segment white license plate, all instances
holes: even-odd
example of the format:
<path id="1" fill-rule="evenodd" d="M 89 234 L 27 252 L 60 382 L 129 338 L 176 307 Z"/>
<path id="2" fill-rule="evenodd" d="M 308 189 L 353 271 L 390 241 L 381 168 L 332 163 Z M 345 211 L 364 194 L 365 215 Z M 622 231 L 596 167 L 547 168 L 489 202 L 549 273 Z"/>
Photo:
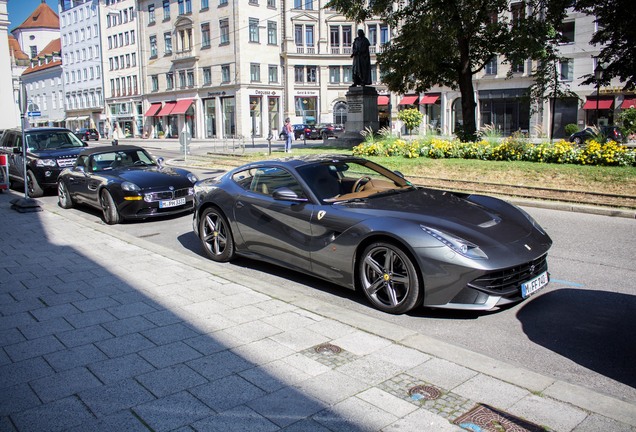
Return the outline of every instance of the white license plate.
<path id="1" fill-rule="evenodd" d="M 184 197 L 185 198 L 180 198 L 173 200 L 164 200 L 159 202 L 159 207 L 162 208 L 168 208 L 180 206 L 186 204 L 186 198 Z"/>
<path id="2" fill-rule="evenodd" d="M 521 285 L 522 297 L 526 298 L 533 294 L 539 290 L 547 285 L 549 281 L 548 272 L 543 272 L 542 274 L 535 278 Z"/>

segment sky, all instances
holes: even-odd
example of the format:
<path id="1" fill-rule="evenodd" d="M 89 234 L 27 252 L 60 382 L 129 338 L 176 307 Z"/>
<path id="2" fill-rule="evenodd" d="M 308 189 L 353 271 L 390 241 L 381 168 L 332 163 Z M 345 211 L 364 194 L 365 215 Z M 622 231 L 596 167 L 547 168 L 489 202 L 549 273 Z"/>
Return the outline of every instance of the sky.
<path id="1" fill-rule="evenodd" d="M 10 22 L 9 31 L 20 25 L 38 6 L 41 2 L 41 0 L 8 0 L 7 8 L 8 10 L 8 17 Z M 55 13 L 58 13 L 58 0 L 46 0 L 47 3 Z"/>

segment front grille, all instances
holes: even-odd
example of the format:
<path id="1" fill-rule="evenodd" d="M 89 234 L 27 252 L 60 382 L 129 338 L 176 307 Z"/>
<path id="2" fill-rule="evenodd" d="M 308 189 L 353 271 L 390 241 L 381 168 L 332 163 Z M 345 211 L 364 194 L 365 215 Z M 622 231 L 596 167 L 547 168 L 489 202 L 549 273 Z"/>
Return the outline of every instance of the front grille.
<path id="1" fill-rule="evenodd" d="M 57 159 L 57 164 L 62 168 L 73 166 L 76 160 L 76 158 L 63 158 L 65 159 L 59 158 L 61 159 Z"/>
<path id="2" fill-rule="evenodd" d="M 484 275 L 468 283 L 469 287 L 494 295 L 507 295 L 515 293 L 519 290 L 521 283 L 526 282 L 546 271 L 547 271 L 547 253 L 537 259 L 521 265 L 502 270 L 492 272 Z"/>
<path id="3" fill-rule="evenodd" d="M 145 201 L 149 202 L 167 200 L 171 200 L 177 198 L 186 197 L 193 194 L 193 188 L 185 188 L 172 191 L 161 191 L 146 193 L 144 199 Z"/>

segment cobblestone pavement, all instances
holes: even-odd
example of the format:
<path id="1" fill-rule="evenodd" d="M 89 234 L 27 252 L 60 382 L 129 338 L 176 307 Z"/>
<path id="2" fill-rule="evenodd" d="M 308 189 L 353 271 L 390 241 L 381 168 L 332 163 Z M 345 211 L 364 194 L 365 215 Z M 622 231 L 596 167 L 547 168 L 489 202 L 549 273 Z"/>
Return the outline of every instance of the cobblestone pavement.
<path id="1" fill-rule="evenodd" d="M 636 406 L 491 359 L 387 323 L 270 286 L 241 274 L 239 269 L 161 249 L 141 239 L 114 234 L 109 228 L 50 208 L 39 212 L 19 213 L 11 208 L 10 200 L 20 197 L 14 192 L 0 194 L 0 431 L 374 431 L 547 430 L 570 432 L 615 431 L 636 432 Z"/>

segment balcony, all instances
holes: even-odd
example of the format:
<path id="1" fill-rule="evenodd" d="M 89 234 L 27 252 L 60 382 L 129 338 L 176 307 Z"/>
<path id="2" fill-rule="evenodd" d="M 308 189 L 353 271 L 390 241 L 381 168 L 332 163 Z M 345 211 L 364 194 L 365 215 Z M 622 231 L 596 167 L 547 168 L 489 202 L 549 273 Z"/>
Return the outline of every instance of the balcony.
<path id="1" fill-rule="evenodd" d="M 199 60 L 199 57 L 194 49 L 186 49 L 188 50 L 175 51 L 173 52 L 172 61 L 173 63 L 189 61 L 195 61 Z"/>

